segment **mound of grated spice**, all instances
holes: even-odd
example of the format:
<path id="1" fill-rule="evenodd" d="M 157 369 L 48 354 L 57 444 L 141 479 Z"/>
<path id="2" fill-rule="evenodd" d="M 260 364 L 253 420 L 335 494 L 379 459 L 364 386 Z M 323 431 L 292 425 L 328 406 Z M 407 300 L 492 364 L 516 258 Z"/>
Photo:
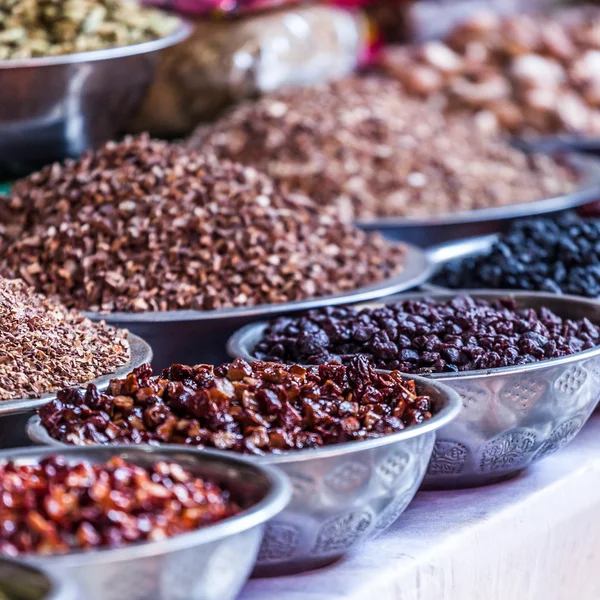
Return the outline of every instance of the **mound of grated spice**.
<path id="1" fill-rule="evenodd" d="M 120 331 L 103 323 L 94 323 L 77 312 L 69 310 L 60 304 L 35 293 L 22 280 L 10 280 L 0 277 L 0 400 L 39 396 L 68 386 L 80 384 L 113 372 L 129 360 L 130 352 L 125 331 Z"/>
<path id="2" fill-rule="evenodd" d="M 82 460 L 74 461 L 56 454 L 31 464 L 10 460 L 0 461 L 0 488 L 3 492 L 1 505 L 0 554 L 11 556 L 35 553 L 45 555 L 125 546 L 137 543 L 157 541 L 192 531 L 234 515 L 240 511 L 228 492 L 214 482 L 195 476 L 177 463 L 158 461 L 147 468 L 115 456 L 104 463 L 96 464 Z"/>
<path id="3" fill-rule="evenodd" d="M 50 166 L 16 183 L 8 200 L 0 206 L 0 274 L 22 277 L 39 291 L 58 296 L 69 307 L 105 312 L 192 309 L 204 310 L 285 302 L 349 291 L 387 278 L 402 271 L 404 246 L 386 241 L 378 234 L 367 234 L 322 210 L 307 199 L 281 195 L 272 180 L 252 168 L 217 159 L 214 155 L 189 152 L 179 146 L 141 136 L 109 144 L 76 160 Z"/>
<path id="4" fill-rule="evenodd" d="M 467 115 L 447 119 L 435 105 L 410 97 L 397 82 L 385 77 L 363 77 L 353 76 L 336 82 L 299 89 L 287 89 L 264 97 L 256 102 L 243 104 L 226 114 L 214 124 L 199 128 L 187 143 L 189 148 L 215 152 L 219 156 L 259 168 L 278 181 L 286 192 L 303 193 L 322 205 L 334 206 L 338 215 L 345 220 L 392 216 L 425 217 L 447 213 L 536 201 L 570 192 L 576 184 L 576 175 L 549 156 L 524 153 L 502 139 L 480 133 Z"/>
<path id="5" fill-rule="evenodd" d="M 120 443 L 170 443 L 231 450 L 248 454 L 277 453 L 381 437 L 430 420 L 433 410 L 431 397 L 419 394 L 416 382 L 403 376 L 398 372 L 378 373 L 360 356 L 345 365 L 334 363 L 309 368 L 262 362 L 248 363 L 241 359 L 216 367 L 205 365 L 173 365 L 155 378 L 149 365 L 140 366 L 124 379 L 112 381 L 107 392 L 99 392 L 93 384 L 84 389 L 70 389 L 59 392 L 57 399 L 38 410 L 42 423 L 53 438 L 75 445 Z"/>

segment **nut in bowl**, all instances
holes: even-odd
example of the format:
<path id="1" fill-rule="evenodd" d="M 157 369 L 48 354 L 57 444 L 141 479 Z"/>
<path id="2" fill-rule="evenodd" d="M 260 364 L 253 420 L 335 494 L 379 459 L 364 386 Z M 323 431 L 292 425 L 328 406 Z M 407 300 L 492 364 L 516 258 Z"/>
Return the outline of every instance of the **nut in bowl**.
<path id="1" fill-rule="evenodd" d="M 330 563 L 391 525 L 407 507 L 422 482 L 432 451 L 437 430 L 455 418 L 460 408 L 460 396 L 444 385 L 420 377 L 408 378 L 396 373 L 379 373 L 358 359 L 347 367 L 339 364 L 308 368 L 239 360 L 219 367 L 174 365 L 159 377 L 152 377 L 150 368 L 141 368 L 123 380 L 111 383 L 111 391 L 98 397 L 72 391 L 59 396 L 59 400 L 42 411 L 29 425 L 30 438 L 41 444 L 85 444 L 110 442 L 184 444 L 197 447 L 213 447 L 252 454 L 253 461 L 278 467 L 292 479 L 294 491 L 290 506 L 268 524 L 255 572 L 262 577 L 303 571 Z"/>
<path id="2" fill-rule="evenodd" d="M 263 533 L 264 523 L 283 509 L 290 497 L 290 486 L 285 477 L 273 469 L 251 464 L 237 457 L 195 452 L 188 448 L 173 448 L 104 446 L 66 449 L 57 457 L 54 449 L 22 449 L 0 453 L 0 480 L 19 475 L 25 488 L 30 480 L 49 490 L 29 512 L 24 511 L 17 502 L 5 513 L 15 524 L 15 533 L 3 528 L 0 550 L 4 553 L 19 554 L 24 561 L 72 581 L 78 587 L 79 597 L 91 600 L 235 600 L 251 571 Z M 12 489 L 16 502 L 24 489 Z M 69 500 L 67 512 L 60 502 Z M 143 497 L 152 497 L 152 502 L 144 501 Z"/>
<path id="3" fill-rule="evenodd" d="M 332 333 L 324 337 L 328 360 L 336 356 L 343 361 L 358 353 L 370 356 L 377 366 L 421 373 L 452 388 L 462 396 L 463 410 L 458 418 L 440 432 L 424 482 L 427 488 L 452 488 L 482 485 L 510 477 L 562 447 L 576 435 L 594 410 L 600 397 L 600 350 L 599 343 L 600 303 L 579 297 L 526 292 L 466 290 L 461 292 L 471 298 L 465 306 L 454 304 L 458 294 L 441 292 L 402 295 L 387 303 L 373 303 L 355 308 L 339 308 L 327 313 L 310 311 L 300 323 L 296 318 L 247 326 L 232 337 L 229 344 L 230 354 L 248 359 L 265 358 L 273 351 L 281 361 L 318 362 L 325 348 L 312 347 L 305 338 L 299 342 L 285 332 L 312 326 L 313 334 L 339 321 L 341 336 L 359 317 L 375 329 L 369 333 L 356 330 L 359 339 L 345 342 L 344 355 L 340 356 L 336 336 Z M 503 319 L 505 335 L 489 329 L 477 332 L 470 321 L 475 318 L 480 325 L 488 316 L 494 318 L 493 328 Z M 514 345 L 501 358 L 496 351 L 495 343 L 510 339 Z M 499 309 L 489 306 L 480 315 L 475 309 L 478 302 L 486 303 L 505 302 Z M 541 330 L 548 334 L 543 347 L 533 342 Z M 389 334 L 377 333 L 387 326 Z"/>

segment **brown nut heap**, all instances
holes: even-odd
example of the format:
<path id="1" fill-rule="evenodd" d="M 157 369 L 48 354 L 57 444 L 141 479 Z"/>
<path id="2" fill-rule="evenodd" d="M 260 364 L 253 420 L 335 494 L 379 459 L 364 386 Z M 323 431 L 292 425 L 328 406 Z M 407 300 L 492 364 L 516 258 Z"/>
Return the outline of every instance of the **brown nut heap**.
<path id="1" fill-rule="evenodd" d="M 120 547 L 136 543 L 158 541 L 203 527 L 236 514 L 241 509 L 229 498 L 229 493 L 214 483 L 195 476 L 178 464 L 161 461 L 148 468 L 141 467 L 114 456 L 106 464 L 93 464 L 86 461 L 68 461 L 58 454 L 30 465 L 11 461 L 0 462 L 0 490 L 2 494 L 0 505 L 0 554 L 15 556 L 22 554 L 54 554 L 75 551 Z"/>
<path id="2" fill-rule="evenodd" d="M 18 398 L 37 397 L 67 386 L 82 384 L 103 375 L 111 374 L 130 359 L 130 351 L 126 331 L 118 330 L 103 323 L 94 323 L 76 311 L 68 310 L 60 304 L 37 294 L 21 280 L 10 280 L 0 277 L 0 401 Z"/>
<path id="3" fill-rule="evenodd" d="M 600 131 L 600 9 L 596 7 L 579 7 L 550 16 L 522 14 L 503 18 L 486 13 L 475 15 L 454 28 L 443 42 L 434 41 L 411 47 L 391 47 L 383 52 L 382 61 L 383 68 L 402 82 L 409 93 L 432 98 L 451 112 L 469 112 L 477 114 L 477 123 L 487 131 L 507 131 L 514 134 L 571 132 L 597 135 Z"/>
<path id="4" fill-rule="evenodd" d="M 9 198 L 0 207 L 0 274 L 22 277 L 39 291 L 58 295 L 67 306 L 101 312 L 193 309 L 204 310 L 286 302 L 346 292 L 387 278 L 401 271 L 405 246 L 385 241 L 381 236 L 363 232 L 318 209 L 312 202 L 282 195 L 269 178 L 248 167 L 222 161 L 209 154 L 190 153 L 175 145 L 141 136 L 110 143 L 77 159 L 55 164 L 16 183 Z"/>
<path id="5" fill-rule="evenodd" d="M 574 175 L 547 156 L 537 155 L 529 156 L 500 139 L 485 135 L 472 126 L 472 118 L 463 116 L 448 120 L 438 108 L 406 95 L 397 81 L 384 77 L 354 77 L 308 88 L 284 90 L 264 97 L 257 102 L 240 105 L 212 125 L 198 129 L 188 144 L 192 148 L 200 148 L 263 170 L 279 182 L 285 191 L 305 194 L 322 205 L 334 206 L 338 215 L 345 220 L 395 216 L 428 217 L 444 213 L 529 202 L 567 193 L 574 188 Z"/>
<path id="6" fill-rule="evenodd" d="M 379 437 L 428 420 L 431 416 L 431 397 L 418 395 L 415 382 L 405 378 L 397 371 L 385 374 L 377 372 L 362 358 L 356 358 L 346 366 L 335 363 L 308 368 L 261 362 L 250 364 L 240 359 L 218 367 L 174 365 L 164 371 L 161 377 L 152 377 L 151 367 L 146 365 L 134 370 L 125 380 L 112 380 L 109 391 L 102 393 L 92 386 L 61 391 L 54 402 L 41 408 L 38 414 L 51 437 L 75 445 L 117 443 L 172 443 L 231 450 L 253 454 L 275 453 Z"/>

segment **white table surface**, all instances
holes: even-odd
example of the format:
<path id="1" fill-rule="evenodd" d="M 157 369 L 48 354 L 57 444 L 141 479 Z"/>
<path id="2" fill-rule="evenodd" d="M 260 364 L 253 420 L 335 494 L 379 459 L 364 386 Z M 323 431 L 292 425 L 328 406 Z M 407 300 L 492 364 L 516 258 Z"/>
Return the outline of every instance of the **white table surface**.
<path id="1" fill-rule="evenodd" d="M 384 534 L 332 566 L 301 575 L 250 581 L 239 600 L 455 600 L 600 600 L 600 414 L 596 414 L 571 444 L 510 481 L 482 488 L 448 492 L 420 492 L 396 524 Z"/>

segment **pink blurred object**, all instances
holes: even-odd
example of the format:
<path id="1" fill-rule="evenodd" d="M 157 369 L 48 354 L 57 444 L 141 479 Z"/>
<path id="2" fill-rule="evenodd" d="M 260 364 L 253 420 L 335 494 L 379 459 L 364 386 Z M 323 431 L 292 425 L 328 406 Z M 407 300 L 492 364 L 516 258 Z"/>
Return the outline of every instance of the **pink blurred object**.
<path id="1" fill-rule="evenodd" d="M 189 15 L 244 15 L 250 13 L 262 11 L 287 5 L 295 5 L 308 2 L 305 0 L 141 0 L 146 4 Z M 372 4 L 383 3 L 381 0 L 325 0 L 321 3 L 349 7 L 362 7 Z M 392 4 L 405 4 L 411 0 L 383 0 Z"/>
<path id="2" fill-rule="evenodd" d="M 184 14 L 197 16 L 214 14 L 237 15 L 244 14 L 289 5 L 298 4 L 302 0 L 141 0 L 145 4 Z"/>

